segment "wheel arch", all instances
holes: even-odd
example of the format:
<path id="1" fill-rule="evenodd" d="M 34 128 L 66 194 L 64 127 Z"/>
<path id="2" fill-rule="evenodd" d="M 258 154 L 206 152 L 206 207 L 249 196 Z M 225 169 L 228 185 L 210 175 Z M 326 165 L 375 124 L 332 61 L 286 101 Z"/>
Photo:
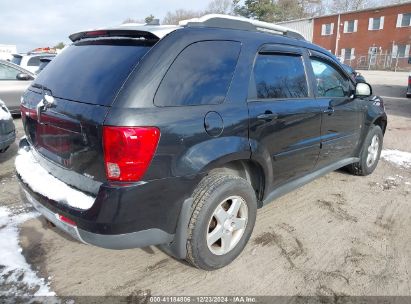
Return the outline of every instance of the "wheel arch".
<path id="1" fill-rule="evenodd" d="M 379 126 L 382 130 L 382 131 L 384 135 L 386 130 L 387 124 L 387 116 L 385 115 L 381 115 L 379 116 L 374 118 L 374 119 L 371 124 L 372 125 L 370 126 L 375 125 Z"/>
<path id="2" fill-rule="evenodd" d="M 261 165 L 254 161 L 250 159 L 236 159 L 238 160 L 233 160 L 223 163 L 221 163 L 217 166 L 211 169 L 207 174 L 213 174 L 218 173 L 229 174 L 233 175 L 238 176 L 246 180 L 251 185 L 255 192 L 258 204 L 258 208 L 262 206 L 261 202 L 263 199 L 265 189 L 265 185 L 266 179 L 264 171 Z"/>
<path id="3" fill-rule="evenodd" d="M 251 184 L 252 188 L 255 190 L 257 201 L 257 208 L 261 208 L 263 206 L 262 202 L 265 188 L 265 174 L 262 166 L 249 158 L 244 157 L 242 154 L 236 154 L 237 158 L 233 159 L 234 155 L 221 157 L 213 162 L 213 166 L 208 167 L 207 174 L 202 178 L 204 178 L 208 175 L 221 173 L 224 174 L 229 174 L 241 177 Z M 182 259 L 186 258 L 187 254 L 186 242 L 188 237 L 188 233 L 187 229 L 193 210 L 193 198 L 190 197 L 184 201 L 178 221 L 175 236 L 172 243 L 160 246 L 163 251 L 177 258 Z"/>

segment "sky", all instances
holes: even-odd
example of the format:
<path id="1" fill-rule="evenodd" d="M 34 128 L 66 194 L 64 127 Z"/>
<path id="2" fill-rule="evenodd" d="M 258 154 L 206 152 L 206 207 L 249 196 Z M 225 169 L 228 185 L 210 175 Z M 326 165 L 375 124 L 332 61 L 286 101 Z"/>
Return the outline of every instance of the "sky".
<path id="1" fill-rule="evenodd" d="M 168 11 L 173 11 L 177 9 L 200 10 L 205 9 L 208 4 L 208 0 L 152 0 L 148 1 L 138 0 L 64 0 L 58 1 L 54 0 L 0 0 L 0 44 L 6 44 L 17 45 L 17 52 L 25 52 L 38 47 L 53 46 L 62 41 L 69 44 L 68 35 L 78 31 L 121 24 L 126 18 L 143 19 L 151 14 L 158 18 L 162 19 Z"/>

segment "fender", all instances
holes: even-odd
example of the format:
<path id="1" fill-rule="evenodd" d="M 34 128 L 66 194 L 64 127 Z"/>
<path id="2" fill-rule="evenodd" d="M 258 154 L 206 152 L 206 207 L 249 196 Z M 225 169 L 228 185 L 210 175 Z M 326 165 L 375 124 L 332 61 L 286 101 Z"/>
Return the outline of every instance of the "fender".
<path id="1" fill-rule="evenodd" d="M 387 127 L 387 117 L 386 113 L 381 113 L 379 116 L 373 117 L 373 119 L 369 125 L 367 126 L 369 127 L 374 124 L 378 125 L 380 124 L 376 121 L 382 121 L 383 123 L 384 124 L 382 130 L 384 135 Z"/>
<path id="2" fill-rule="evenodd" d="M 373 102 L 372 106 L 371 104 L 367 106 L 367 110 L 365 114 L 365 126 L 369 128 L 372 125 L 379 119 L 383 119 L 382 120 L 385 124 L 385 129 L 384 127 L 383 132 L 385 131 L 387 120 L 387 116 L 384 110 L 383 105 L 379 103 Z"/>
<path id="3" fill-rule="evenodd" d="M 192 175 L 207 172 L 224 164 L 232 161 L 239 160 L 250 159 L 251 153 L 249 143 L 247 137 L 231 136 L 225 136 L 227 137 L 211 138 L 206 141 L 197 144 L 189 148 L 177 161 L 176 167 L 172 171 L 180 176 L 187 175 Z"/>
<path id="4" fill-rule="evenodd" d="M 385 112 L 384 105 L 382 99 L 374 95 L 373 99 L 367 100 L 365 106 L 366 108 L 364 120 L 364 127 L 362 135 L 361 142 L 363 141 L 368 133 L 369 130 L 372 125 L 376 124 L 380 125 L 382 123 L 384 124 L 383 128 L 383 132 L 384 134 L 387 126 L 387 115 Z"/>

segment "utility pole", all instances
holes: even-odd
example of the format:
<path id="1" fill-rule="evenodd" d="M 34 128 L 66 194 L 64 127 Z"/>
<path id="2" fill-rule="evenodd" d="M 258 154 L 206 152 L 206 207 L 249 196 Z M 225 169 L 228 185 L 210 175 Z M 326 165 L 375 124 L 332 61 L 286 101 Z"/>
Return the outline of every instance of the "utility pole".
<path id="1" fill-rule="evenodd" d="M 340 35 L 340 16 L 342 15 L 338 14 L 337 28 L 336 31 L 337 29 L 336 37 L 335 50 L 334 55 L 338 57 L 338 51 Z"/>

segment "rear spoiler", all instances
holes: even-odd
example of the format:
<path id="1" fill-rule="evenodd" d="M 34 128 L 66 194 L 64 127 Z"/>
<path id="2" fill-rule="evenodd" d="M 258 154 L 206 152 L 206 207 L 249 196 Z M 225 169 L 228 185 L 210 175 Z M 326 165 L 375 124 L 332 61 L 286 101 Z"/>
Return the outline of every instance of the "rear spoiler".
<path id="1" fill-rule="evenodd" d="M 154 41 L 159 41 L 157 40 L 161 39 L 152 33 L 147 31 L 125 30 L 98 30 L 86 31 L 75 33 L 69 36 L 70 39 L 73 43 L 82 39 L 92 38 L 113 37 L 119 37 L 139 39 Z"/>

